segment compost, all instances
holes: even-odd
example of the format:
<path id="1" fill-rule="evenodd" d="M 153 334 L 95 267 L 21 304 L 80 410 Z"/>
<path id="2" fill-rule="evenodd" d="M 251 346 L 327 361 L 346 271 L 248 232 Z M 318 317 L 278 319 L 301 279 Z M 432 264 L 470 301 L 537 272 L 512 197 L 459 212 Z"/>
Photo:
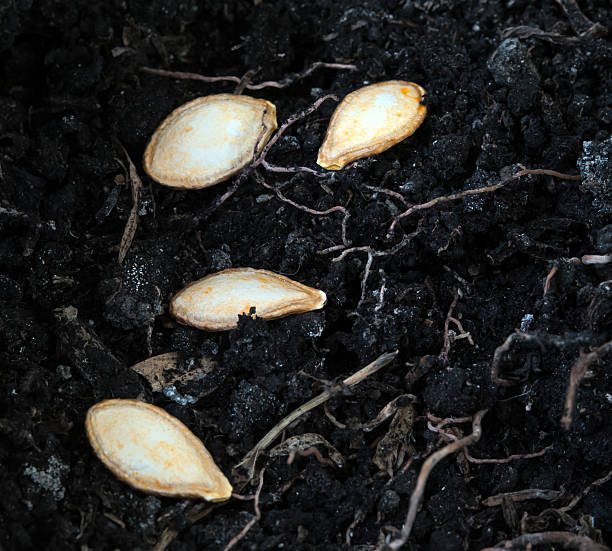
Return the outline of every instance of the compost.
<path id="1" fill-rule="evenodd" d="M 481 550 L 513 539 L 512 548 L 604 550 L 612 543 L 612 79 L 611 9 L 608 0 L 508 0 L 246 1 L 108 1 L 17 0 L 0 5 L 0 486 L 0 549 L 68 549 L 176 551 L 238 549 L 346 550 L 350 549 Z M 146 495 L 116 479 L 92 451 L 84 427 L 86 411 L 97 401 L 116 398 L 138 399 L 165 409 L 201 439 L 240 496 L 221 503 Z M 172 189 L 152 181 L 143 170 L 142 157 L 151 134 L 172 110 L 197 97 L 221 93 L 241 93 L 273 102 L 280 125 L 302 112 L 261 159 L 230 180 L 201 190 Z M 179 324 L 168 312 L 169 298 L 191 282 L 226 268 L 268 269 L 328 294 L 322 310 L 266 321 L 248 311 L 230 332 L 208 332 Z M 315 165 L 336 101 L 366 85 L 387 80 L 408 80 L 426 89 L 427 118 L 414 134 L 388 150 L 331 172 Z M 269 444 L 248 456 L 268 431 L 297 409 L 295 417 Z M 428 458 L 443 449 L 448 453 L 427 474 Z M 355 383 L 351 376 L 374 361 L 374 368 Z M 307 411 L 298 409 L 321 394 L 323 402 Z M 210 81 L 192 75 L 233 78 Z"/>

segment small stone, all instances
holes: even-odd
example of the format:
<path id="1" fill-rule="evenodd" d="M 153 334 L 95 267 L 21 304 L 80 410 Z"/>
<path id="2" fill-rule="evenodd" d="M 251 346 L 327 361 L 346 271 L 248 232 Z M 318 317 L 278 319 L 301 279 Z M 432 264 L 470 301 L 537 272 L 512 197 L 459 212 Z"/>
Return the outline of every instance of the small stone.
<path id="1" fill-rule="evenodd" d="M 345 97 L 333 114 L 323 143 L 319 151 L 317 163 L 324 168 L 331 170 L 339 170 L 353 161 L 381 153 L 414 133 L 424 120 L 427 110 L 421 103 L 426 93 L 424 89 L 415 83 L 395 80 L 376 83 L 357 90 Z"/>
<path id="2" fill-rule="evenodd" d="M 536 68 L 530 59 L 528 47 L 523 44 L 518 38 L 507 38 L 500 44 L 487 61 L 487 67 L 493 76 L 495 81 L 498 85 L 511 86 L 515 81 L 527 78 L 530 80 L 539 81 L 539 75 Z"/>
<path id="3" fill-rule="evenodd" d="M 237 326 L 239 314 L 248 314 L 253 306 L 258 316 L 265 319 L 274 319 L 297 313 L 306 312 L 322 308 L 326 302 L 326 296 L 324 292 L 301 284 L 281 275 L 265 270 L 257 270 L 250 267 L 224 270 L 207 276 L 187 286 L 173 297 L 170 302 L 170 314 L 182 323 L 206 330 L 215 331 L 232 329 Z"/>
<path id="4" fill-rule="evenodd" d="M 170 187 L 196 189 L 210 186 L 225 181 L 245 168 L 263 148 L 277 127 L 276 108 L 271 102 L 242 95 L 218 94 L 195 99 L 174 110 L 155 131 L 146 149 L 143 161 L 145 170 L 150 177 L 162 184 Z"/>
<path id="5" fill-rule="evenodd" d="M 580 186 L 583 191 L 588 191 L 594 195 L 593 204 L 594 208 L 604 215 L 609 215 L 612 211 L 612 138 L 602 142 L 590 141 L 583 142 L 583 152 L 577 162 L 578 167 L 582 177 L 582 181 Z"/>
<path id="6" fill-rule="evenodd" d="M 399 507 L 400 501 L 400 496 L 394 491 L 390 489 L 385 490 L 378 503 L 378 511 L 384 514 L 392 513 Z"/>
<path id="7" fill-rule="evenodd" d="M 200 440 L 180 421 L 160 408 L 137 400 L 123 400 L 113 399 L 97 403 L 88 410 L 85 423 L 87 435 L 94 451 L 99 458 L 117 477 L 131 486 L 147 493 L 173 497 L 185 497 L 202 498 L 209 501 L 225 501 L 231 496 L 232 487 Z"/>

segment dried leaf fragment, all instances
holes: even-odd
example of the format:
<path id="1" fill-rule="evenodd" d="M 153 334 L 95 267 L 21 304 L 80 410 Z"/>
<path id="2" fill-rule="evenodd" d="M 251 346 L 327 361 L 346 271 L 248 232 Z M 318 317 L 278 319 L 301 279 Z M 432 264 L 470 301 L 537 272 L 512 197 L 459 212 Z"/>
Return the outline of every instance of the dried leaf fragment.
<path id="1" fill-rule="evenodd" d="M 175 295 L 170 302 L 170 314 L 182 323 L 206 330 L 215 331 L 233 329 L 237 324 L 239 315 L 250 311 L 252 307 L 256 307 L 256 314 L 265 319 L 274 319 L 297 313 L 301 313 L 322 308 L 326 302 L 326 296 L 324 292 L 296 282 L 284 276 L 269 271 L 250 268 L 237 268 L 224 270 L 207 276 L 189 285 Z"/>
<path id="2" fill-rule="evenodd" d="M 427 110 L 421 102 L 426 93 L 423 88 L 412 82 L 392 80 L 373 84 L 357 90 L 346 96 L 336 109 L 332 117 L 323 143 L 319 151 L 317 162 L 321 167 L 331 170 L 338 170 L 355 160 L 381 153 L 414 133 L 424 120 Z"/>
<path id="3" fill-rule="evenodd" d="M 180 352 L 170 352 L 163 354 L 151 357 L 131 366 L 130 368 L 146 378 L 154 392 L 161 392 L 163 388 L 176 383 L 184 383 L 202 376 L 213 371 L 217 368 L 217 362 L 209 358 L 205 357 L 200 358 L 190 370 L 185 372 L 181 372 L 177 371 L 180 359 Z"/>
<path id="4" fill-rule="evenodd" d="M 310 448 L 320 445 L 324 446 L 327 450 L 330 458 L 338 467 L 342 467 L 345 461 L 341 453 L 330 443 L 322 436 L 316 433 L 305 433 L 303 434 L 294 436 L 287 439 L 270 450 L 270 457 L 277 457 L 291 454 L 297 452 L 302 452 Z"/>
<path id="5" fill-rule="evenodd" d="M 268 101 L 241 95 L 219 94 L 198 98 L 175 109 L 162 123 L 154 133 L 145 151 L 143 161 L 145 170 L 149 176 L 161 184 L 171 187 L 195 189 L 211 186 L 226 180 L 240 171 L 251 162 L 255 154 L 261 151 L 277 127 L 275 105 Z"/>
<path id="6" fill-rule="evenodd" d="M 118 258 L 118 263 L 122 263 L 130 248 L 137 229 L 139 217 L 138 212 L 142 195 L 142 183 L 135 166 L 126 150 L 121 146 L 127 158 L 129 169 L 129 180 L 132 190 L 132 205 L 128 219 L 120 243 Z"/>
<path id="7" fill-rule="evenodd" d="M 393 419 L 387 432 L 377 445 L 375 456 L 373 462 L 382 470 L 388 472 L 392 477 L 394 468 L 399 466 L 403 462 L 405 454 L 414 455 L 414 450 L 410 441 L 415 415 L 414 409 L 412 405 L 408 405 L 397 410 Z"/>
<path id="8" fill-rule="evenodd" d="M 135 488 L 144 492 L 166 496 L 203 498 L 209 501 L 223 501 L 231 497 L 232 487 L 200 440 L 181 422 L 160 408 L 137 400 L 123 400 L 113 399 L 97 403 L 88 410 L 85 423 L 87 435 L 94 451 L 99 458 L 118 478 Z"/>

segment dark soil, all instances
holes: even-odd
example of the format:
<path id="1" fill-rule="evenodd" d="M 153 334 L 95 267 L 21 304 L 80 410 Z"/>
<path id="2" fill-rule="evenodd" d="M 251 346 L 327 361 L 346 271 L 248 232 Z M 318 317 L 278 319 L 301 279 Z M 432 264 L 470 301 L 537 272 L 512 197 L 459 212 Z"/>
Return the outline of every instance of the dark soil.
<path id="1" fill-rule="evenodd" d="M 341 468 L 311 456 L 261 458 L 255 473 L 267 462 L 260 502 L 261 518 L 234 549 L 370 549 L 398 536 L 422 461 L 448 441 L 428 428 L 426 415 L 464 417 L 488 407 L 481 440 L 469 449 L 474 458 L 498 458 L 546 451 L 538 456 L 497 463 L 469 463 L 462 451 L 445 458 L 431 473 L 407 548 L 429 550 L 477 550 L 528 532 L 565 531 L 612 543 L 612 481 L 594 484 L 612 470 L 612 353 L 592 363 L 578 390 L 574 422 L 568 431 L 560 424 L 571 368 L 582 354 L 612 340 L 612 264 L 582 264 L 583 254 L 612 254 L 612 44 L 605 30 L 612 22 L 609 0 L 581 0 L 583 13 L 603 30 L 566 15 L 557 2 L 445 0 L 348 2 L 188 1 L 75 2 L 17 0 L 0 4 L 0 360 L 1 364 L 0 441 L 0 549 L 11 549 L 180 550 L 222 549 L 253 517 L 253 502 L 233 499 L 193 522 L 202 506 L 194 501 L 146 496 L 116 479 L 94 455 L 84 434 L 84 415 L 91 405 L 107 397 L 138 398 L 156 404 L 182 420 L 203 440 L 226 475 L 275 423 L 304 402 L 386 352 L 399 350 L 398 359 L 353 389 L 334 396 L 326 408 L 346 429 L 332 423 L 321 406 L 299 419 L 283 437 L 318 432 L 344 456 Z M 350 213 L 346 234 L 352 245 L 395 253 L 375 257 L 360 301 L 367 253 L 356 251 L 339 261 L 319 251 L 341 243 L 342 212 L 318 217 L 281 201 L 251 175 L 214 213 L 209 209 L 232 183 L 192 192 L 164 188 L 145 177 L 140 160 L 149 136 L 172 109 L 197 96 L 233 91 L 235 84 L 179 80 L 142 73 L 141 66 L 237 77 L 259 67 L 253 81 L 280 80 L 318 61 L 356 64 L 357 71 L 321 69 L 283 89 L 270 88 L 248 93 L 275 102 L 280 122 L 328 92 L 341 97 L 367 83 L 397 78 L 417 82 L 427 90 L 427 120 L 413 136 L 375 158 L 365 159 L 322 180 L 308 174 L 259 173 L 293 202 L 321 211 L 343 204 Z M 168 299 L 187 283 L 219 269 L 245 266 L 270 269 L 326 291 L 329 303 L 320 311 L 269 322 L 244 316 L 235 331 L 211 334 L 177 324 L 167 315 Z M 292 127 L 267 157 L 275 165 L 312 167 L 335 103 L 331 101 Z M 416 419 L 399 440 L 398 458 L 381 470 L 374 461 L 378 444 L 390 428 L 389 419 L 370 432 L 359 429 L 394 398 L 413 393 Z M 183 375 L 203 356 L 217 362 L 214 371 L 157 392 L 129 365 L 171 351 L 181 352 L 177 368 Z M 582 176 L 581 182 L 544 175 L 523 175 L 496 191 L 440 203 L 405 217 L 388 238 L 389 225 L 407 205 L 372 186 L 398 192 L 412 205 L 460 191 L 498 184 L 519 171 L 520 165 Z M 132 205 L 125 152 L 126 148 L 144 182 L 137 231 L 124 263 L 117 263 L 119 245 Z M 535 498 L 488 507 L 482 502 L 490 496 L 527 489 L 559 490 L 554 501 Z M 499 376 L 510 386 L 497 385 L 490 376 L 494 352 L 517 328 L 536 337 L 516 340 L 501 357 Z M 453 316 L 473 338 L 473 346 L 452 321 L 445 354 L 445 319 L 456 295 Z M 471 433 L 470 422 L 443 428 L 459 437 Z M 236 491 L 254 493 L 257 480 Z"/>

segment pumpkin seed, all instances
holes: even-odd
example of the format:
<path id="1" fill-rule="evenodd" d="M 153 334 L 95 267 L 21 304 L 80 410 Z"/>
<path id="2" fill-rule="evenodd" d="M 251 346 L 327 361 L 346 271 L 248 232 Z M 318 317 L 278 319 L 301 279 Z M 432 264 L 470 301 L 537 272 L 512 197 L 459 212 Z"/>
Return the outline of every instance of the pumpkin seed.
<path id="1" fill-rule="evenodd" d="M 292 314 L 305 312 L 322 308 L 326 302 L 326 296 L 324 292 L 298 283 L 286 277 L 269 271 L 249 268 L 226 269 L 207 276 L 187 286 L 172 298 L 170 304 L 170 313 L 182 323 L 210 331 L 228 330 L 236 327 L 239 314 L 248 313 L 252 307 L 256 307 L 256 314 L 265 319 L 274 319 Z"/>
<path id="2" fill-rule="evenodd" d="M 276 108 L 271 102 L 242 95 L 218 94 L 195 99 L 177 108 L 165 119 L 152 136 L 144 154 L 144 168 L 148 175 L 161 184 L 172 187 L 194 189 L 211 186 L 226 180 L 240 171 L 251 162 L 255 154 L 261 151 L 277 127 Z"/>
<path id="3" fill-rule="evenodd" d="M 232 487 L 200 440 L 181 422 L 160 408 L 137 400 L 112 399 L 97 403 L 88 410 L 85 423 L 87 435 L 95 453 L 104 464 L 120 479 L 138 490 L 159 495 L 202 498 L 211 501 L 223 501 L 231 497 Z"/>
<path id="4" fill-rule="evenodd" d="M 420 103 L 426 93 L 424 89 L 415 83 L 395 80 L 373 84 L 357 90 L 346 96 L 333 113 L 323 144 L 319 150 L 317 164 L 329 170 L 338 170 L 355 160 L 377 154 L 389 148 L 413 134 L 425 118 L 427 108 Z"/>

